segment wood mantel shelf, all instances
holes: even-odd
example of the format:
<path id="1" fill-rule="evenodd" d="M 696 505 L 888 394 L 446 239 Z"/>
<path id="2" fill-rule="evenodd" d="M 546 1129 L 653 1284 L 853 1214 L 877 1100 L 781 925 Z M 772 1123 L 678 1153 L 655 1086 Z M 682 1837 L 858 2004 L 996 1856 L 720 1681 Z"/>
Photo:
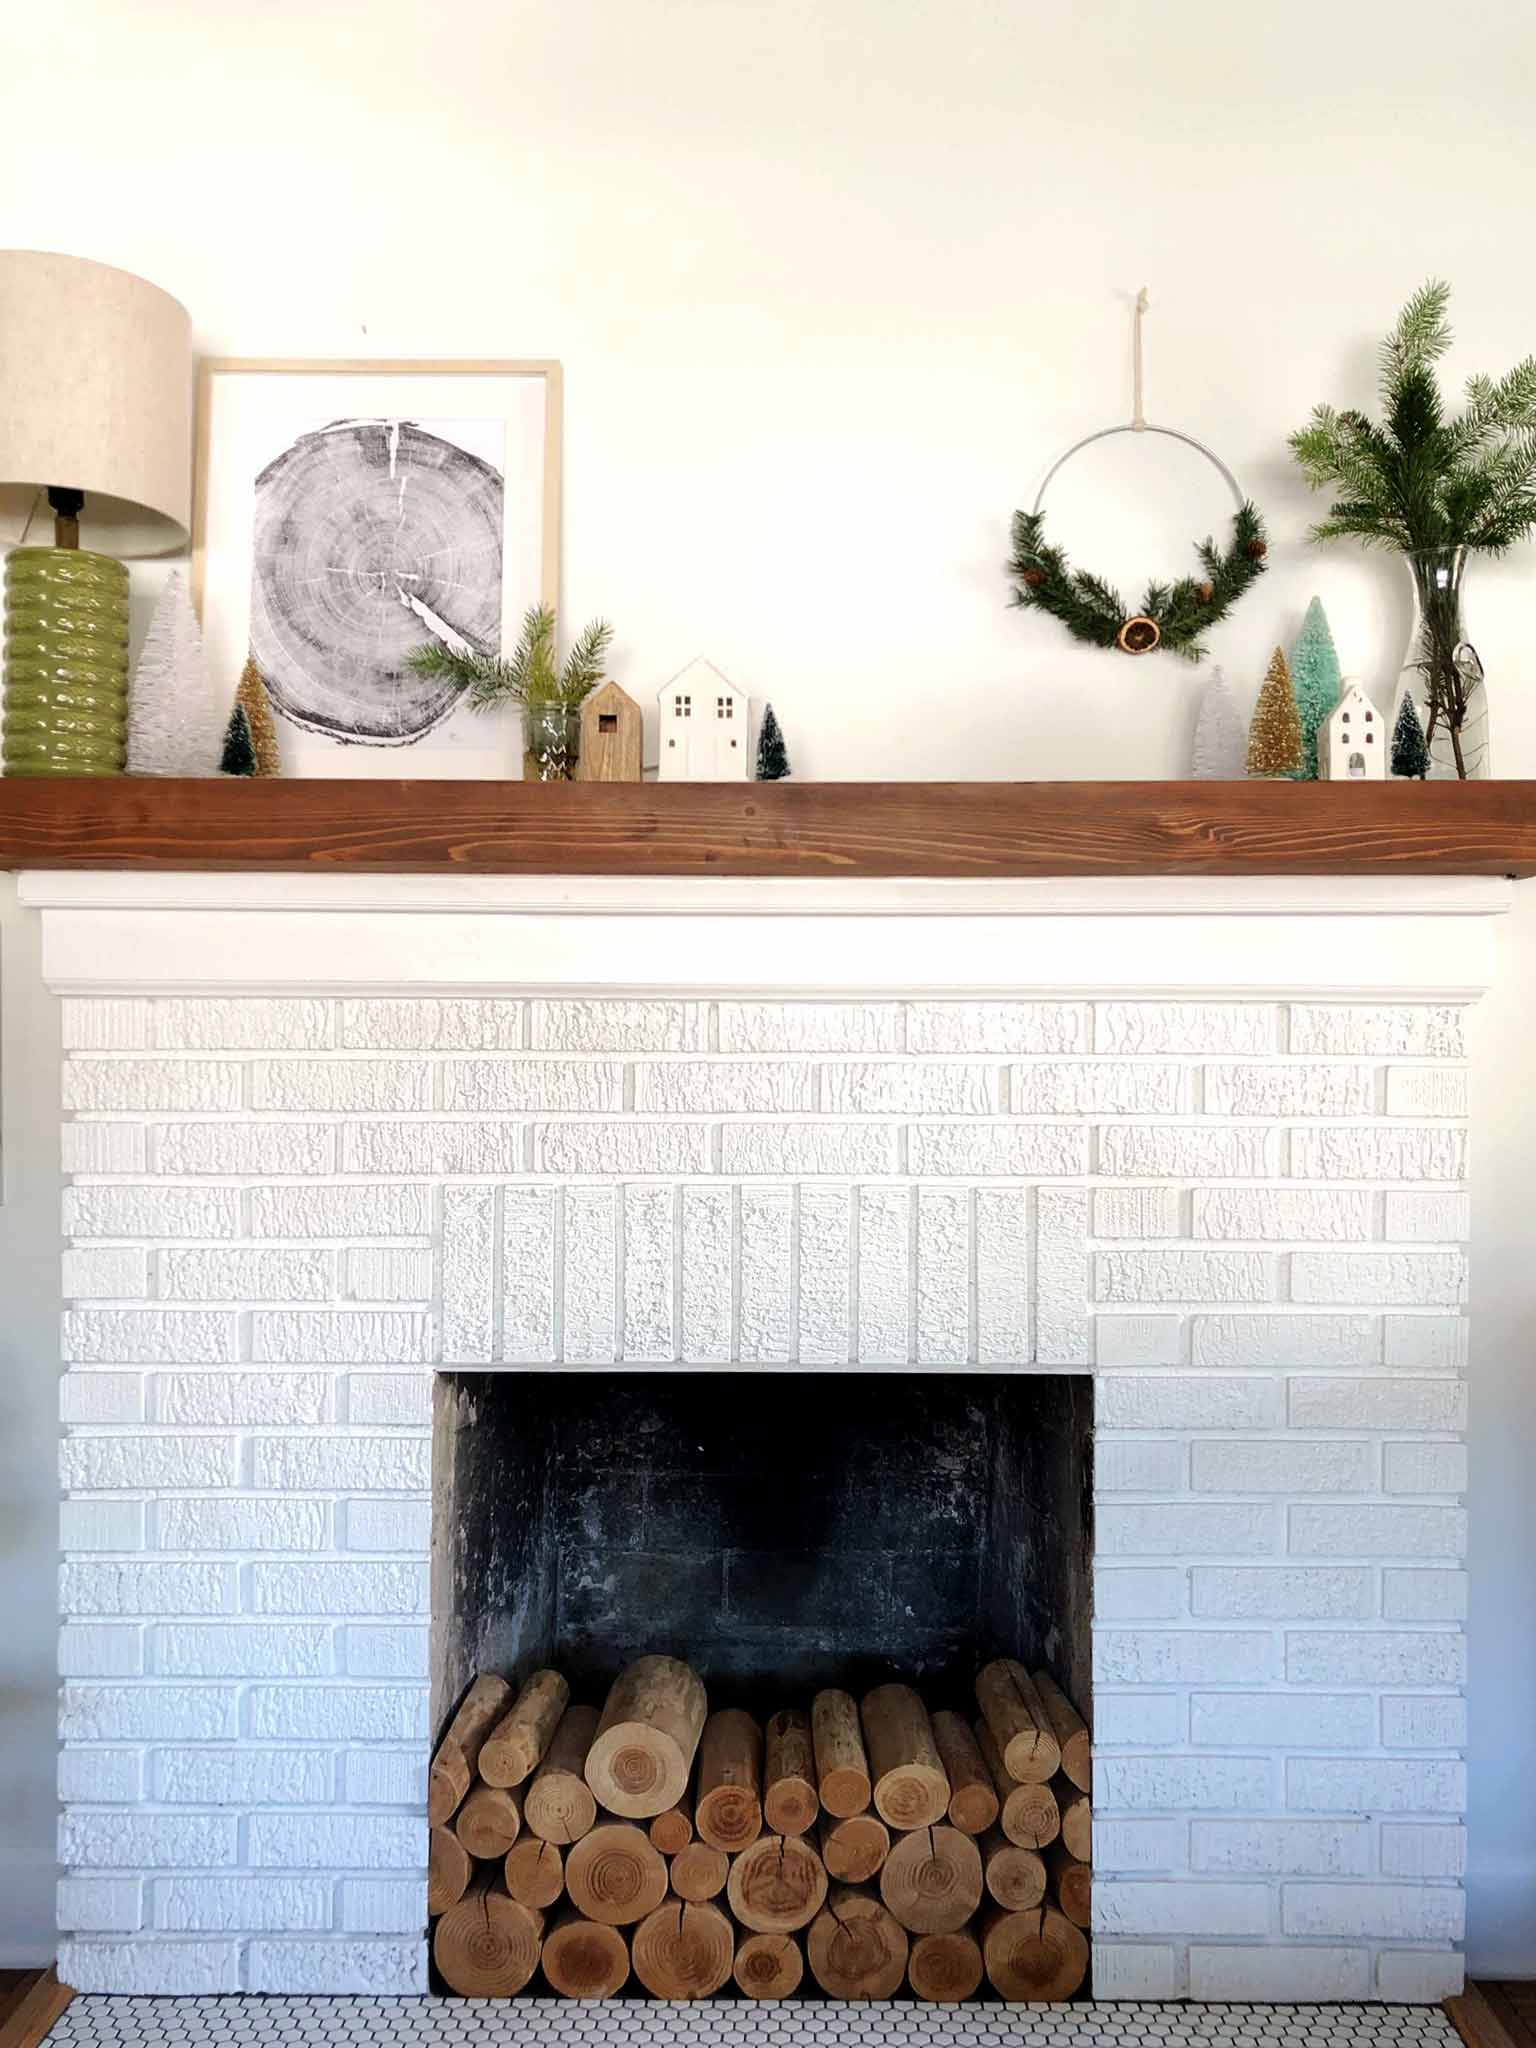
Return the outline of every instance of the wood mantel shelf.
<path id="1" fill-rule="evenodd" d="M 1536 875 L 1536 781 L 1339 783 L 1233 782 L 842 783 L 577 785 L 455 781 L 166 779 L 116 778 L 0 779 L 0 866 L 8 868 L 497 875 L 996 878 L 1167 876 L 1502 876 Z"/>

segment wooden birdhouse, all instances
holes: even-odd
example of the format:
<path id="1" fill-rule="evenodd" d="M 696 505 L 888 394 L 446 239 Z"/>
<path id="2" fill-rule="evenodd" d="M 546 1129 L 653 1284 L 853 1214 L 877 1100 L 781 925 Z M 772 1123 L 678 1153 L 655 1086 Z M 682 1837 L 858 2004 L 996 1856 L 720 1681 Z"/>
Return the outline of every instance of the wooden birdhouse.
<path id="1" fill-rule="evenodd" d="M 706 781 L 749 780 L 753 774 L 748 697 L 709 662 L 699 657 L 660 691 L 659 776 L 661 780 Z"/>
<path id="2" fill-rule="evenodd" d="M 1319 751 L 1320 779 L 1384 780 L 1388 772 L 1390 744 L 1387 724 L 1357 684 L 1347 683 L 1338 704 L 1324 724 Z"/>
<path id="3" fill-rule="evenodd" d="M 580 743 L 575 780 L 611 783 L 639 783 L 642 778 L 642 713 L 638 704 L 616 683 L 608 680 L 589 693 L 580 707 Z"/>

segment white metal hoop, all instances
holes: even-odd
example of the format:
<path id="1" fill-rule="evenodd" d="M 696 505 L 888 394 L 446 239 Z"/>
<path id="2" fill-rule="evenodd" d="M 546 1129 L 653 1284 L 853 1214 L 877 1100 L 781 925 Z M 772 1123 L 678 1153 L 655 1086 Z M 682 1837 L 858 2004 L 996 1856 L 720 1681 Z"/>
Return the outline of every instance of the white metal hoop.
<path id="1" fill-rule="evenodd" d="M 1231 491 L 1236 509 L 1240 511 L 1246 500 L 1234 474 L 1207 445 L 1181 431 L 1153 425 L 1144 421 L 1109 427 L 1087 435 L 1067 448 L 1053 463 L 1041 483 L 1032 508 L 1032 517 L 1040 513 L 1048 487 L 1059 471 L 1082 450 L 1104 439 L 1127 434 L 1157 434 L 1180 442 L 1196 451 L 1218 471 Z"/>

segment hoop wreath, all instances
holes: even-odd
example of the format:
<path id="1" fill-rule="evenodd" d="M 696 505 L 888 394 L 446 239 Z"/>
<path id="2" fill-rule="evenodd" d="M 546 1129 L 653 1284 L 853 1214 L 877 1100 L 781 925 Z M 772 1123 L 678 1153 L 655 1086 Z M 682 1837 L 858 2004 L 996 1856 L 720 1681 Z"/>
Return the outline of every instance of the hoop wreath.
<path id="1" fill-rule="evenodd" d="M 1146 425 L 1108 428 L 1069 447 L 1048 472 L 1030 512 L 1015 511 L 1012 522 L 1012 554 L 1007 567 L 1014 584 L 1013 605 L 1048 612 L 1084 643 L 1139 656 L 1161 648 L 1198 663 L 1206 654 L 1200 635 L 1222 620 L 1264 570 L 1268 545 L 1261 517 L 1224 464 L 1204 445 L 1172 429 Z M 1064 551 L 1045 540 L 1042 505 L 1048 484 L 1071 457 L 1093 442 L 1126 432 L 1161 434 L 1191 446 L 1219 470 L 1232 491 L 1236 507 L 1229 544 L 1221 551 L 1212 537 L 1196 544 L 1196 552 L 1204 573 L 1170 583 L 1149 582 L 1138 611 L 1129 611 L 1119 593 L 1091 571 L 1071 568 Z"/>

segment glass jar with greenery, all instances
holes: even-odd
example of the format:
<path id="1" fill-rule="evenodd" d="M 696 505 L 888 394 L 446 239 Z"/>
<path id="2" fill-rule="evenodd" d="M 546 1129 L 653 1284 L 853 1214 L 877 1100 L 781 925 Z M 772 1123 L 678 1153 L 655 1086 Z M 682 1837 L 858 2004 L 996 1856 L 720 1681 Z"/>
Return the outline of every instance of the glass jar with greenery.
<path id="1" fill-rule="evenodd" d="M 551 607 L 535 606 L 526 611 L 519 643 L 510 657 L 484 654 L 440 640 L 429 641 L 412 655 L 412 666 L 423 674 L 453 677 L 462 685 L 469 708 L 485 711 L 516 703 L 522 710 L 524 733 L 524 779 L 548 781 L 573 780 L 579 757 L 580 704 L 603 677 L 604 664 L 614 629 L 602 619 L 591 622 L 578 636 L 562 664 L 557 651 L 555 613 Z"/>

